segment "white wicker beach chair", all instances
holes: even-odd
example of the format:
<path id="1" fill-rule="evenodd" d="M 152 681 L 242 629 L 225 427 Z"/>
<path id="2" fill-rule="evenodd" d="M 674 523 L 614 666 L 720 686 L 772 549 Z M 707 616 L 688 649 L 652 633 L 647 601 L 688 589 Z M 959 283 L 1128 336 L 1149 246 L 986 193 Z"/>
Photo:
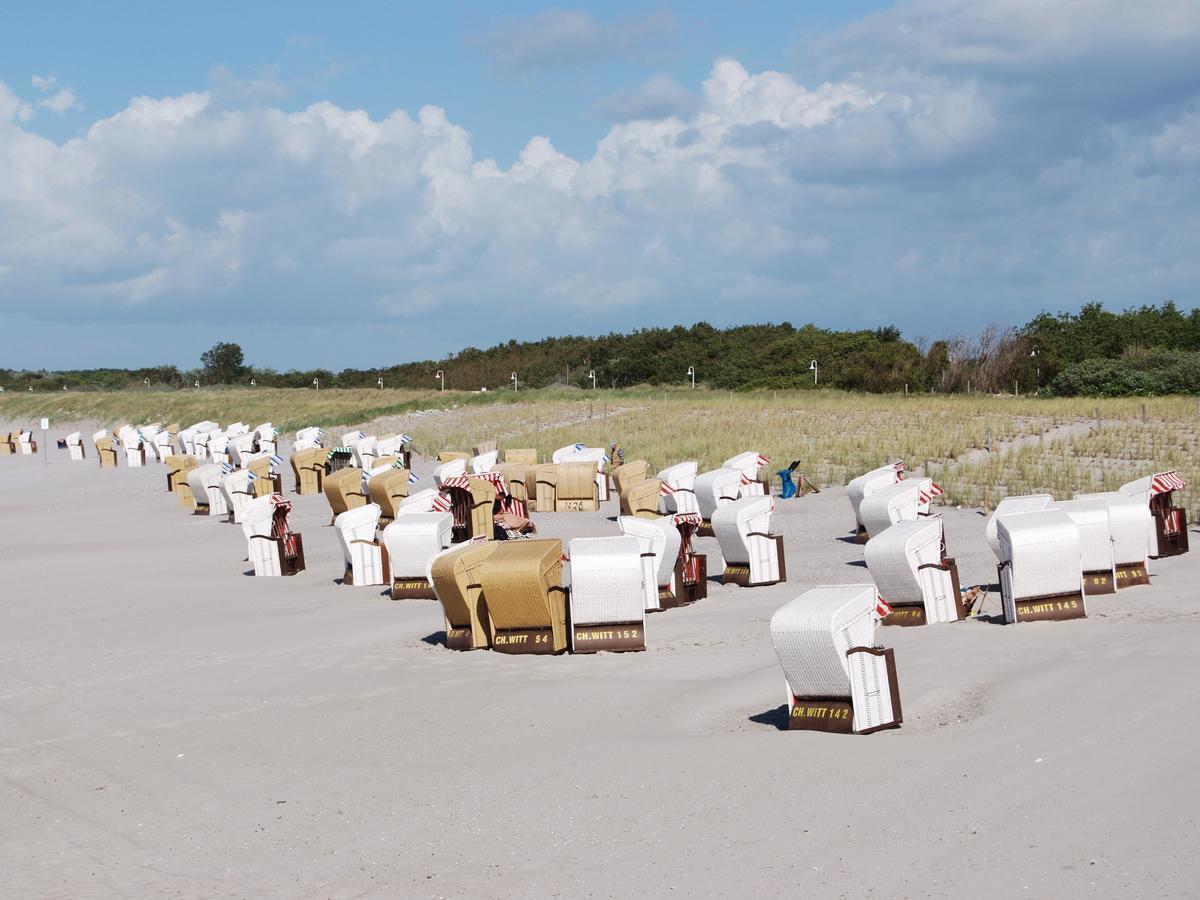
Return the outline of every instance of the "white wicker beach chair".
<path id="1" fill-rule="evenodd" d="M 349 447 L 353 447 L 356 442 L 367 436 L 366 433 L 360 430 L 344 433 L 342 433 L 339 446 Z"/>
<path id="2" fill-rule="evenodd" d="M 369 471 L 378 455 L 376 447 L 377 439 L 372 435 L 365 435 L 352 445 L 352 451 L 356 467 Z"/>
<path id="3" fill-rule="evenodd" d="M 702 531 L 711 536 L 711 519 L 714 512 L 719 508 L 743 496 L 741 489 L 747 485 L 742 484 L 743 471 L 730 467 L 724 467 L 696 475 L 694 489 L 699 512 L 703 520 Z"/>
<path id="4" fill-rule="evenodd" d="M 144 463 L 144 451 L 142 445 L 142 439 L 136 428 L 125 424 L 118 431 L 118 437 L 124 452 L 125 464 L 130 467 L 141 467 Z"/>
<path id="5" fill-rule="evenodd" d="M 491 471 L 497 463 L 499 458 L 499 451 L 493 450 L 472 457 L 469 463 L 469 467 L 472 474 L 483 474 Z"/>
<path id="6" fill-rule="evenodd" d="M 376 438 L 376 450 L 377 458 L 381 458 L 387 456 L 399 456 L 403 448 L 403 443 L 401 435 L 394 434 Z"/>
<path id="7" fill-rule="evenodd" d="M 222 476 L 222 465 L 218 463 L 207 463 L 188 470 L 187 481 L 195 500 L 194 515 L 225 516 L 229 511 L 220 487 L 220 480 Z"/>
<path id="8" fill-rule="evenodd" d="M 859 540 L 865 542 L 868 536 L 863 526 L 861 515 L 861 504 L 866 497 L 883 488 L 896 483 L 902 479 L 904 468 L 903 463 L 896 463 L 877 468 L 853 479 L 847 484 L 847 493 L 855 518 Z"/>
<path id="9" fill-rule="evenodd" d="M 173 455 L 172 443 L 174 436 L 172 433 L 164 429 L 160 429 L 153 435 L 152 444 L 156 458 L 160 462 L 164 462 L 167 456 Z"/>
<path id="10" fill-rule="evenodd" d="M 1065 511 L 1055 509 L 1006 515 L 998 521 L 998 536 L 1001 548 L 999 577 L 1004 618 L 1007 623 L 1080 618 L 1087 616 L 1083 588 L 1082 552 L 1079 529 Z"/>
<path id="11" fill-rule="evenodd" d="M 1116 587 L 1120 589 L 1137 585 L 1149 585 L 1148 561 L 1151 545 L 1156 539 L 1154 516 L 1145 502 L 1118 492 L 1075 494 L 1075 500 L 1104 500 L 1108 505 L 1116 580 Z"/>
<path id="12" fill-rule="evenodd" d="M 1116 590 L 1115 560 L 1108 502 L 1103 499 L 1077 499 L 1068 501 L 1057 501 L 1050 508 L 1063 510 L 1076 525 L 1080 536 L 1081 558 L 1084 580 L 1084 593 L 1088 595 L 1112 593 Z"/>
<path id="13" fill-rule="evenodd" d="M 573 538 L 567 547 L 570 560 L 570 591 L 569 596 L 572 651 L 578 653 L 609 651 L 645 650 L 644 572 L 638 539 L 631 536 Z"/>
<path id="14" fill-rule="evenodd" d="M 725 561 L 723 583 L 731 583 L 746 587 L 774 584 L 786 580 L 785 558 L 782 535 L 770 533 L 770 522 L 774 507 L 774 499 L 768 496 L 741 498 L 715 511 L 712 520 L 712 528 Z"/>
<path id="15" fill-rule="evenodd" d="M 179 436 L 185 455 L 194 455 L 198 460 L 206 458 L 200 448 L 200 442 L 208 433 L 219 429 L 219 423 L 206 420 L 196 423 L 189 428 L 181 431 Z"/>
<path id="16" fill-rule="evenodd" d="M 251 472 L 247 469 L 234 469 L 221 477 L 219 484 L 221 492 L 228 508 L 231 521 L 236 524 L 241 524 L 243 510 L 248 501 L 255 498 L 255 494 L 251 484 Z"/>
<path id="17" fill-rule="evenodd" d="M 1154 533 L 1151 540 L 1151 558 L 1158 558 L 1178 555 L 1188 552 L 1189 546 L 1186 512 L 1183 507 L 1174 505 L 1173 499 L 1174 491 L 1186 488 L 1187 484 L 1172 470 L 1139 479 L 1121 486 L 1120 492 L 1147 504 L 1154 518 Z"/>
<path id="18" fill-rule="evenodd" d="M 866 496 L 860 506 L 861 525 L 870 539 L 892 525 L 902 521 L 913 521 L 928 512 L 933 489 L 931 478 L 914 478 L 884 486 Z"/>
<path id="19" fill-rule="evenodd" d="M 433 478 L 435 485 L 440 488 L 443 482 L 449 479 L 460 477 L 466 474 L 466 460 L 459 458 L 437 465 L 433 472 Z"/>
<path id="20" fill-rule="evenodd" d="M 382 548 L 376 533 L 381 511 L 377 504 L 369 503 L 342 513 L 335 518 L 334 528 L 345 559 L 345 572 L 342 584 L 359 586 L 384 585 L 387 581 Z"/>
<path id="21" fill-rule="evenodd" d="M 997 530 L 998 523 L 1001 517 L 1005 515 L 1038 511 L 1049 508 L 1055 502 L 1050 494 L 1036 494 L 1034 495 L 1021 495 L 1004 497 L 998 504 L 985 526 L 985 537 L 997 559 L 1001 558 L 1001 550 Z"/>
<path id="22" fill-rule="evenodd" d="M 203 457 L 214 463 L 221 463 L 229 461 L 227 450 L 229 438 L 226 432 L 222 428 L 207 432 L 197 438 L 197 449 L 202 449 Z"/>
<path id="23" fill-rule="evenodd" d="M 301 429 L 296 432 L 296 437 L 293 443 L 293 452 L 297 452 L 308 449 L 319 448 L 323 446 L 324 430 L 316 427 L 307 427 Z"/>
<path id="24" fill-rule="evenodd" d="M 424 489 L 411 494 L 400 500 L 395 509 L 396 518 L 409 514 L 449 511 L 449 503 L 436 489 Z"/>
<path id="25" fill-rule="evenodd" d="M 251 433 L 251 430 L 247 424 L 238 420 L 224 429 L 226 436 L 231 438 Z"/>
<path id="26" fill-rule="evenodd" d="M 252 452 L 255 438 L 251 432 L 228 437 L 227 450 L 231 462 L 236 466 L 245 466 L 244 456 Z"/>
<path id="27" fill-rule="evenodd" d="M 391 580 L 391 599 L 437 599 L 428 577 L 428 570 L 434 556 L 452 545 L 453 515 L 449 512 L 408 513 L 397 518 L 383 529 L 382 540 L 388 555 Z"/>
<path id="28" fill-rule="evenodd" d="M 273 455 L 277 454 L 277 438 L 278 432 L 269 421 L 256 427 L 253 432 L 255 452 Z"/>
<path id="29" fill-rule="evenodd" d="M 961 620 L 964 616 L 956 562 L 944 556 L 943 523 L 941 517 L 925 517 L 918 520 L 898 523 L 887 528 L 869 540 L 864 548 L 865 561 L 880 595 L 892 611 L 883 620 L 884 625 L 913 625 L 934 624 Z"/>
<path id="30" fill-rule="evenodd" d="M 672 516 L 649 519 L 621 515 L 618 519 L 618 526 L 622 534 L 637 539 L 644 569 L 645 611 L 656 611 L 666 607 L 677 605 L 677 565 L 681 544 L 681 537 Z"/>
<path id="31" fill-rule="evenodd" d="M 671 465 L 658 472 L 656 477 L 661 483 L 662 502 L 660 507 L 671 513 L 700 513 L 695 490 L 695 482 L 697 475 L 698 464 L 694 459 Z"/>
<path id="32" fill-rule="evenodd" d="M 766 481 L 761 478 L 760 470 L 769 464 L 769 459 L 757 451 L 751 450 L 739 454 L 722 463 L 722 468 L 739 472 L 738 496 L 749 496 L 764 495 L 768 493 Z"/>
<path id="33" fill-rule="evenodd" d="M 868 733 L 901 725 L 902 715 L 893 653 L 875 646 L 875 626 L 879 613 L 875 584 L 820 586 L 809 589 L 775 612 L 770 623 L 771 639 L 784 672 L 787 691 L 790 729 L 846 733 Z"/>
<path id="34" fill-rule="evenodd" d="M 83 440 L 80 432 L 76 431 L 71 433 L 66 437 L 66 441 L 70 460 L 75 461 L 80 461 L 85 458 Z"/>
<path id="35" fill-rule="evenodd" d="M 301 537 L 288 529 L 287 517 L 292 505 L 279 495 L 267 495 L 250 500 L 243 506 L 241 524 L 248 543 L 248 556 L 256 576 L 272 576 L 293 575 L 305 568 Z"/>

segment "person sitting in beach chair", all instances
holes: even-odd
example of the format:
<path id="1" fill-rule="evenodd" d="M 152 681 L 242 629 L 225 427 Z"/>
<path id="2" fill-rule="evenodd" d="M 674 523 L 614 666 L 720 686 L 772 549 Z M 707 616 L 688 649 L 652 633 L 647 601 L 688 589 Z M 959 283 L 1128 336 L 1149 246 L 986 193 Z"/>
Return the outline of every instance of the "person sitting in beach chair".
<path id="1" fill-rule="evenodd" d="M 636 651 L 646 649 L 643 569 L 639 540 L 630 536 L 573 538 L 568 545 L 570 564 L 570 628 L 571 648 L 573 653 L 590 653 L 604 651 Z"/>
<path id="2" fill-rule="evenodd" d="M 879 599 L 874 583 L 812 587 L 776 611 L 770 622 L 771 639 L 784 674 L 787 693 L 789 729 L 863 734 L 901 726 L 902 714 L 893 651 L 875 646 L 875 625 L 887 612 L 887 605 Z"/>
<path id="3" fill-rule="evenodd" d="M 998 570 L 1004 622 L 1011 623 L 1045 620 L 1060 620 L 1086 617 L 1086 605 L 1084 600 L 1082 550 L 1079 529 L 1066 512 L 1058 509 L 1004 515 L 999 520 L 997 530 L 1001 550 Z"/>
<path id="4" fill-rule="evenodd" d="M 958 573 L 955 561 L 945 557 L 943 522 L 940 517 L 926 517 L 915 521 L 901 522 L 891 526 L 869 540 L 864 548 L 865 561 L 880 594 L 892 611 L 882 620 L 884 625 L 915 625 L 934 624 L 962 620 L 965 615 L 961 597 Z"/>
<path id="5" fill-rule="evenodd" d="M 774 584 L 786 580 L 785 558 L 782 535 L 770 533 L 771 516 L 774 510 L 774 499 L 768 496 L 752 496 L 739 499 L 717 510 L 713 515 L 712 528 L 725 561 L 722 583 L 750 587 Z"/>

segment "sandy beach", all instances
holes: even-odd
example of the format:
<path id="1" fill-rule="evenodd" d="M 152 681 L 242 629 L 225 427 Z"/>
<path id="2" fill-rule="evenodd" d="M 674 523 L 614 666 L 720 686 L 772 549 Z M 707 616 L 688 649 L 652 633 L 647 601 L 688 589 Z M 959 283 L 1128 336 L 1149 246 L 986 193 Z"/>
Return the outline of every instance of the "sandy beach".
<path id="1" fill-rule="evenodd" d="M 7 897 L 800 897 L 1194 897 L 1200 780 L 1195 771 L 1200 553 L 1153 562 L 1152 584 L 1089 600 L 1087 620 L 1002 626 L 995 592 L 980 619 L 934 627 L 881 629 L 881 642 L 896 649 L 904 727 L 863 737 L 785 731 L 784 681 L 767 632 L 772 612 L 811 585 L 869 581 L 860 546 L 843 540 L 854 521 L 843 487 L 778 504 L 775 528 L 786 536 L 788 583 L 749 590 L 712 583 L 707 601 L 649 616 L 645 653 L 547 657 L 452 652 L 441 645 L 443 617 L 436 601 L 389 601 L 378 587 L 341 587 L 342 562 L 324 496 L 294 496 L 293 526 L 303 534 L 308 570 L 293 578 L 252 578 L 240 527 L 188 514 L 165 489 L 164 467 L 98 469 L 91 446 L 83 463 L 71 463 L 51 432 L 47 457 L 0 456 L 0 863 Z M 996 581 L 979 510 L 945 508 L 947 543 L 965 585 Z M 615 534 L 616 500 L 597 513 L 533 514 L 542 537 Z M 722 571 L 715 539 L 700 538 L 712 574 Z"/>

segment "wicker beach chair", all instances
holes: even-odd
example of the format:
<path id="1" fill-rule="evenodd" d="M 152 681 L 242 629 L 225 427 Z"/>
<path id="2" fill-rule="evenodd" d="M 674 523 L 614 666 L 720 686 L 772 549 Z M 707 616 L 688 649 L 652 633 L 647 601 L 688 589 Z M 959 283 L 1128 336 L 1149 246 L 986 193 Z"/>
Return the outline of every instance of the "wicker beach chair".
<path id="1" fill-rule="evenodd" d="M 169 456 L 173 455 L 173 440 L 175 436 L 173 432 L 169 429 L 162 429 L 155 433 L 152 440 L 152 446 L 156 457 L 159 462 L 164 462 Z"/>
<path id="2" fill-rule="evenodd" d="M 442 464 L 459 461 L 463 461 L 465 471 L 465 463 L 470 460 L 471 454 L 458 451 L 447 451 L 443 450 L 438 453 L 437 458 L 438 463 Z"/>
<path id="3" fill-rule="evenodd" d="M 659 510 L 662 483 L 656 478 L 640 480 L 627 487 L 624 492 L 620 494 L 620 511 L 622 515 L 640 518 L 652 519 L 659 518 L 662 514 Z"/>
<path id="4" fill-rule="evenodd" d="M 326 476 L 323 485 L 323 490 L 328 502 L 334 519 L 345 512 L 368 504 L 369 499 L 363 484 L 363 473 L 359 468 L 350 467 Z"/>
<path id="5" fill-rule="evenodd" d="M 574 653 L 588 653 L 604 651 L 636 651 L 645 649 L 644 573 L 639 540 L 631 536 L 573 538 L 567 547 L 570 560 L 570 628 L 571 648 Z"/>
<path id="6" fill-rule="evenodd" d="M 518 513 L 523 516 L 527 515 L 529 507 L 529 497 L 527 489 L 527 479 L 531 470 L 537 466 L 524 463 L 510 463 L 506 462 L 496 464 L 491 471 L 502 479 L 511 502 L 519 503 Z"/>
<path id="7" fill-rule="evenodd" d="M 757 451 L 751 450 L 739 454 L 722 463 L 722 468 L 733 470 L 739 473 L 738 496 L 752 496 L 769 494 L 769 474 L 765 476 L 761 473 L 769 466 L 770 460 Z"/>
<path id="8" fill-rule="evenodd" d="M 69 455 L 69 459 L 73 461 L 82 461 L 85 457 L 83 440 L 80 432 L 76 431 L 67 435 L 66 440 Z"/>
<path id="9" fill-rule="evenodd" d="M 198 466 L 198 462 L 195 457 L 188 455 L 173 455 L 165 458 L 164 463 L 167 467 L 167 490 L 176 494 L 181 505 L 187 508 L 194 508 L 194 499 L 187 481 L 188 472 Z"/>
<path id="10" fill-rule="evenodd" d="M 240 468 L 244 465 L 243 458 L 253 452 L 254 436 L 251 432 L 228 437 L 226 449 L 231 463 Z"/>
<path id="11" fill-rule="evenodd" d="M 1188 552 L 1189 546 L 1186 511 L 1182 506 L 1175 505 L 1173 501 L 1174 491 L 1185 489 L 1187 485 L 1174 470 L 1159 473 L 1121 485 L 1120 492 L 1147 504 L 1154 519 L 1154 532 L 1151 542 L 1151 559 L 1178 555 Z"/>
<path id="12" fill-rule="evenodd" d="M 454 520 L 454 544 L 470 540 L 489 540 L 493 537 L 495 507 L 497 496 L 497 487 L 495 482 L 487 478 L 461 475 L 441 480 L 442 495 L 449 500 Z"/>
<path id="13" fill-rule="evenodd" d="M 499 456 L 498 450 L 493 449 L 474 456 L 469 460 L 469 469 L 471 473 L 476 475 L 486 473 L 492 471 L 497 464 Z"/>
<path id="14" fill-rule="evenodd" d="M 277 451 L 277 438 L 279 433 L 272 423 L 266 422 L 255 427 L 252 432 L 253 442 L 252 448 L 254 452 L 266 453 L 270 455 L 275 455 Z"/>
<path id="15" fill-rule="evenodd" d="M 774 508 L 774 499 L 768 496 L 741 498 L 717 510 L 713 515 L 712 528 L 725 561 L 723 583 L 749 587 L 774 584 L 786 580 L 785 556 L 782 535 L 770 533 L 770 521 Z"/>
<path id="16" fill-rule="evenodd" d="M 553 464 L 541 464 L 529 468 L 526 475 L 526 491 L 529 509 L 543 512 L 553 512 L 555 508 L 555 501 L 557 489 L 558 466 Z"/>
<path id="17" fill-rule="evenodd" d="M 112 436 L 108 431 L 102 430 L 94 433 L 92 438 L 100 468 L 117 466 L 117 454 Z"/>
<path id="18" fill-rule="evenodd" d="M 955 560 L 945 557 L 943 523 L 941 517 L 926 517 L 918 520 L 897 523 L 871 538 L 864 547 L 865 561 L 880 595 L 892 611 L 883 618 L 882 624 L 910 626 L 941 623 L 962 620 L 965 614 Z"/>
<path id="19" fill-rule="evenodd" d="M 528 448 L 517 448 L 503 450 L 503 459 L 504 463 L 520 465 L 538 465 L 538 457 L 536 449 Z"/>
<path id="20" fill-rule="evenodd" d="M 382 529 L 382 541 L 388 556 L 391 580 L 391 599 L 437 599 L 432 584 L 428 579 L 429 566 L 434 557 L 451 546 L 453 517 L 449 512 L 431 512 L 403 515 Z"/>
<path id="21" fill-rule="evenodd" d="M 319 447 L 311 447 L 306 449 L 296 451 L 291 455 L 290 462 L 295 478 L 295 490 L 297 494 L 304 495 L 321 493 L 324 487 L 325 467 L 328 451 Z"/>
<path id="22" fill-rule="evenodd" d="M 614 467 L 612 471 L 613 483 L 619 496 L 623 496 L 627 489 L 649 477 L 649 463 L 644 460 L 633 460 Z"/>
<path id="23" fill-rule="evenodd" d="M 934 491 L 932 480 L 926 478 L 915 478 L 884 486 L 866 496 L 859 507 L 860 522 L 869 540 L 890 526 L 902 521 L 914 521 L 919 517 L 928 513 L 930 500 Z"/>
<path id="24" fill-rule="evenodd" d="M 291 531 L 288 522 L 291 504 L 280 495 L 274 494 L 248 500 L 242 510 L 242 527 L 248 543 L 248 556 L 256 576 L 291 576 L 305 569 L 301 536 Z"/>
<path id="25" fill-rule="evenodd" d="M 368 503 L 340 513 L 334 520 L 334 528 L 344 556 L 345 566 L 342 585 L 371 586 L 389 584 L 388 559 L 377 533 L 380 511 L 376 504 Z"/>
<path id="26" fill-rule="evenodd" d="M 436 598 L 442 606 L 445 618 L 446 645 L 449 649 L 465 651 L 492 647 L 492 627 L 483 590 L 483 567 L 501 544 L 494 542 L 458 544 L 433 556 L 428 563 L 426 579 L 432 586 Z"/>
<path id="27" fill-rule="evenodd" d="M 1039 511 L 1050 507 L 1054 501 L 1052 496 L 1048 494 L 1036 494 L 1032 495 L 1021 495 L 1004 497 L 998 504 L 985 526 L 985 537 L 995 556 L 999 561 L 1001 551 L 997 529 L 1000 518 L 1006 515 L 1028 512 Z"/>
<path id="28" fill-rule="evenodd" d="M 1083 571 L 1084 594 L 1089 595 L 1114 593 L 1116 589 L 1115 558 L 1108 502 L 1103 499 L 1077 499 L 1055 502 L 1050 508 L 1065 511 L 1078 528 L 1080 539 L 1081 563 Z"/>
<path id="29" fill-rule="evenodd" d="M 1117 589 L 1150 584 L 1148 561 L 1151 543 L 1156 539 L 1156 525 L 1154 517 L 1147 503 L 1119 492 L 1075 494 L 1075 500 L 1103 500 L 1108 504 L 1109 518 Z"/>
<path id="30" fill-rule="evenodd" d="M 606 469 L 609 459 L 607 452 L 602 448 L 593 448 L 587 447 L 582 444 L 576 444 L 566 447 L 560 448 L 552 453 L 552 463 L 556 464 L 577 463 L 587 462 L 595 464 L 594 475 L 597 485 L 597 498 L 600 503 L 609 499 L 608 480 Z"/>
<path id="31" fill-rule="evenodd" d="M 440 489 L 443 482 L 449 479 L 461 477 L 466 475 L 468 459 L 461 457 L 442 462 L 433 469 L 433 483 Z"/>
<path id="32" fill-rule="evenodd" d="M 555 479 L 553 504 L 550 509 L 561 512 L 595 511 L 599 509 L 600 498 L 597 477 L 597 463 L 593 461 L 564 462 L 555 466 Z M 543 506 L 539 505 L 538 509 L 544 511 Z"/>
<path id="33" fill-rule="evenodd" d="M 124 453 L 124 460 L 127 467 L 139 467 L 144 465 L 145 459 L 145 453 L 141 436 L 136 429 L 127 425 L 121 427 L 118 431 L 118 438 Z"/>
<path id="34" fill-rule="evenodd" d="M 854 512 L 858 541 L 864 543 L 868 538 L 861 516 L 861 504 L 866 497 L 883 488 L 896 483 L 903 479 L 904 463 L 895 463 L 872 470 L 851 480 L 847 486 L 847 495 Z"/>
<path id="35" fill-rule="evenodd" d="M 384 523 L 396 519 L 396 510 L 399 503 L 409 496 L 410 474 L 408 470 L 391 465 L 371 475 L 368 484 L 369 499 L 380 506 L 382 511 L 381 519 Z"/>
<path id="36" fill-rule="evenodd" d="M 644 607 L 646 611 L 654 611 L 679 605 L 676 590 L 676 574 L 681 545 L 681 538 L 672 516 L 663 516 L 650 519 L 622 515 L 618 520 L 618 526 L 622 534 L 639 540 L 639 551 L 644 569 Z"/>
<path id="37" fill-rule="evenodd" d="M 450 502 L 439 491 L 432 489 L 422 489 L 398 501 L 395 505 L 395 518 L 410 514 L 432 512 L 450 512 Z"/>
<path id="38" fill-rule="evenodd" d="M 372 435 L 365 435 L 351 445 L 355 466 L 363 470 L 369 470 L 373 467 L 378 456 L 377 447 L 377 438 Z"/>
<path id="39" fill-rule="evenodd" d="M 691 460 L 669 466 L 658 472 L 656 477 L 660 481 L 664 509 L 671 513 L 700 513 L 694 485 L 697 474 L 698 462 Z"/>
<path id="40" fill-rule="evenodd" d="M 219 484 L 221 492 L 228 508 L 230 521 L 235 524 L 240 524 L 243 510 L 246 503 L 257 496 L 251 482 L 251 472 L 246 469 L 235 469 L 221 476 Z"/>
<path id="41" fill-rule="evenodd" d="M 483 564 L 480 578 L 491 627 L 493 650 L 513 654 L 555 654 L 565 651 L 568 645 L 567 612 L 562 569 L 562 543 L 555 538 L 496 542 L 496 549 Z"/>
<path id="42" fill-rule="evenodd" d="M 230 511 L 220 490 L 220 479 L 223 473 L 221 463 L 205 463 L 187 471 L 187 481 L 195 502 L 193 511 L 195 515 L 224 516 Z"/>
<path id="43" fill-rule="evenodd" d="M 702 522 L 699 533 L 705 536 L 712 536 L 711 517 L 717 509 L 739 498 L 743 487 L 743 471 L 730 467 L 723 467 L 697 475 L 694 484 L 695 496 Z"/>
<path id="44" fill-rule="evenodd" d="M 1065 511 L 1055 509 L 1006 515 L 998 521 L 998 536 L 1001 548 L 999 578 L 1004 619 L 1007 623 L 1082 618 L 1087 615 L 1083 591 L 1082 551 L 1079 529 Z"/>
<path id="45" fill-rule="evenodd" d="M 34 439 L 32 431 L 22 430 L 18 432 L 17 440 L 17 444 L 20 454 L 25 455 L 35 455 L 37 452 L 37 444 Z"/>
<path id="46" fill-rule="evenodd" d="M 293 446 L 293 453 L 305 450 L 318 449 L 323 448 L 324 430 L 320 428 L 311 426 L 297 430 Z"/>
<path id="47" fill-rule="evenodd" d="M 775 612 L 770 623 L 771 638 L 785 676 L 788 700 L 790 729 L 864 734 L 901 725 L 902 715 L 893 651 L 875 646 L 875 625 L 880 611 L 874 584 L 814 586 Z"/>

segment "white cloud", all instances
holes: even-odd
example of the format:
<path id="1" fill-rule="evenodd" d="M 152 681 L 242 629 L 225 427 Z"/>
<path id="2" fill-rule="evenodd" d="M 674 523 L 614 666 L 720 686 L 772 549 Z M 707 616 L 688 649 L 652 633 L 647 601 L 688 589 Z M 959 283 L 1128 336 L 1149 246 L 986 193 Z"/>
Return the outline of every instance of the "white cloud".
<path id="1" fill-rule="evenodd" d="M 643 58 L 661 50 L 674 28 L 674 18 L 666 12 L 620 18 L 611 22 L 601 22 L 585 11 L 553 8 L 524 19 L 511 21 L 483 36 L 482 43 L 492 62 L 501 68 L 514 71 L 541 71 L 613 59 Z"/>
<path id="2" fill-rule="evenodd" d="M 45 76 L 33 75 L 31 79 L 32 86 L 40 92 L 48 92 L 57 82 L 56 77 L 51 75 Z"/>
<path id="3" fill-rule="evenodd" d="M 607 118 L 613 121 L 627 121 L 633 119 L 659 119 L 674 116 L 687 116 L 693 112 L 697 105 L 697 97 L 669 75 L 657 74 L 636 87 L 616 92 L 598 103 L 597 108 Z"/>
<path id="4" fill-rule="evenodd" d="M 82 109 L 82 105 L 73 90 L 67 86 L 58 86 L 57 76 L 49 75 L 44 76 L 34 75 L 31 79 L 31 84 L 38 92 L 49 95 L 38 100 L 36 104 L 37 108 L 46 109 L 55 114 L 63 114 L 69 111 Z M 29 119 L 31 112 L 24 118 Z"/>

